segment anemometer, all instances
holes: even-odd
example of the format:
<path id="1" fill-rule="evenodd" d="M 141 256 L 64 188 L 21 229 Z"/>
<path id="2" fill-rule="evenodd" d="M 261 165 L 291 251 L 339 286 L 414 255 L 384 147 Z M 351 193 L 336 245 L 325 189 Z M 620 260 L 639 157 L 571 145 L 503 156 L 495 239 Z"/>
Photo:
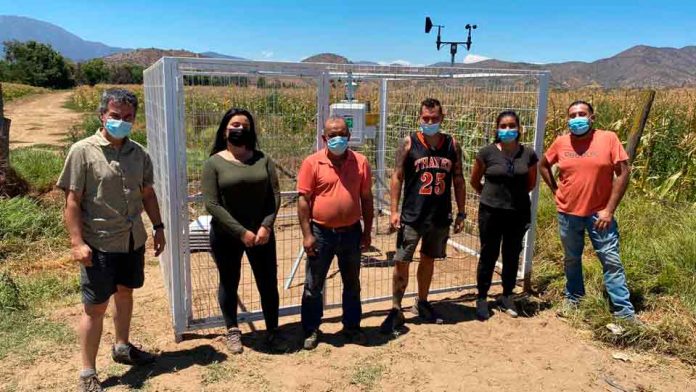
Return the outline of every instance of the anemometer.
<path id="1" fill-rule="evenodd" d="M 467 51 L 469 51 L 472 43 L 471 36 L 472 30 L 477 29 L 477 25 L 466 24 L 465 28 L 468 32 L 467 40 L 463 42 L 451 41 L 453 42 L 445 41 L 441 41 L 441 30 L 446 26 L 442 25 L 434 25 L 430 17 L 426 17 L 425 24 L 425 33 L 430 33 L 432 27 L 437 27 L 438 31 L 437 34 L 436 45 L 438 52 L 442 45 L 450 45 L 451 65 L 453 66 L 455 61 L 455 57 L 458 49 L 458 45 L 465 45 Z"/>

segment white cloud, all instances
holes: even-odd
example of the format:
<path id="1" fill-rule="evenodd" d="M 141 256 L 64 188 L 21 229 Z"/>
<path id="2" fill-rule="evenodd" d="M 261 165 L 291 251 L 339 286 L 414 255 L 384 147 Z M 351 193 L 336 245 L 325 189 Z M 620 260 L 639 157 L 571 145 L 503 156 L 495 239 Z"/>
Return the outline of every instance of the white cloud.
<path id="1" fill-rule="evenodd" d="M 380 65 L 396 65 L 410 67 L 419 67 L 424 65 L 422 64 L 414 64 L 406 60 L 400 59 L 396 59 L 398 60 L 386 61 L 378 61 L 376 62 Z"/>
<path id="2" fill-rule="evenodd" d="M 463 62 L 465 64 L 471 64 L 490 59 L 489 57 L 473 54 L 467 54 L 464 59 Z"/>
<path id="3" fill-rule="evenodd" d="M 263 50 L 265 51 L 261 51 L 261 53 L 262 57 L 266 59 L 271 58 L 273 57 L 274 53 L 273 51 Z"/>

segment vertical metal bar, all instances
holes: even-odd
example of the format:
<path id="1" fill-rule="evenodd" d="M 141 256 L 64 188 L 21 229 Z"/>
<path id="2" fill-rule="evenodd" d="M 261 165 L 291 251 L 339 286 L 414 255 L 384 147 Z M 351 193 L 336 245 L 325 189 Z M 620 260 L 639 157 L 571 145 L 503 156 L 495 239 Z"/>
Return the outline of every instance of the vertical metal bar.
<path id="1" fill-rule="evenodd" d="M 179 243 L 182 263 L 182 272 L 185 297 L 184 298 L 184 307 L 187 323 L 187 327 L 193 318 L 192 295 L 192 286 L 191 255 L 189 247 L 189 225 L 190 219 L 189 214 L 188 201 L 187 138 L 185 118 L 185 102 L 183 76 L 179 70 L 178 61 L 172 65 L 173 83 L 175 83 L 177 93 L 176 98 L 175 114 L 176 118 L 174 135 L 176 139 L 177 151 L 178 196 L 179 210 L 178 210 L 180 222 L 179 231 L 183 236 L 183 241 Z"/>
<path id="2" fill-rule="evenodd" d="M 376 160 L 377 168 L 377 174 L 382 181 L 377 181 L 377 210 L 381 212 L 383 208 L 382 203 L 385 191 L 385 185 L 389 183 L 385 178 L 386 170 L 385 162 L 386 146 L 386 135 L 388 118 L 388 82 L 386 78 L 380 79 L 380 117 L 379 134 L 377 140 L 377 154 Z"/>
<path id="3" fill-rule="evenodd" d="M 525 291 L 530 291 L 531 287 L 532 262 L 534 253 L 534 246 L 536 234 L 536 221 L 540 187 L 538 180 L 536 185 L 532 192 L 531 199 L 531 223 L 530 228 L 525 238 L 525 248 L 523 268 L 524 286 Z M 539 75 L 539 88 L 537 102 L 537 110 L 535 122 L 536 126 L 534 140 L 534 150 L 539 157 L 543 155 L 545 127 L 547 109 L 549 73 L 543 73 Z"/>
<path id="4" fill-rule="evenodd" d="M 329 116 L 329 97 L 330 91 L 329 76 L 327 72 L 322 72 L 318 80 L 317 105 L 317 119 L 316 130 L 317 128 L 315 151 L 317 151 L 325 147 L 322 136 L 323 134 L 323 125 L 325 121 Z"/>
<path id="5" fill-rule="evenodd" d="M 169 214 L 171 223 L 168 232 L 171 237 L 169 241 L 171 245 L 171 298 L 172 302 L 174 331 L 178 340 L 185 331 L 187 311 L 185 304 L 186 295 L 183 288 L 185 280 L 184 257 L 181 246 L 184 242 L 182 237 L 180 212 L 183 208 L 181 187 L 186 185 L 180 184 L 177 159 L 178 145 L 180 139 L 178 135 L 179 125 L 177 86 L 175 69 L 177 60 L 170 58 L 164 58 L 162 67 L 163 79 L 166 143 L 165 151 L 167 159 L 168 185 L 168 192 L 170 196 Z"/>

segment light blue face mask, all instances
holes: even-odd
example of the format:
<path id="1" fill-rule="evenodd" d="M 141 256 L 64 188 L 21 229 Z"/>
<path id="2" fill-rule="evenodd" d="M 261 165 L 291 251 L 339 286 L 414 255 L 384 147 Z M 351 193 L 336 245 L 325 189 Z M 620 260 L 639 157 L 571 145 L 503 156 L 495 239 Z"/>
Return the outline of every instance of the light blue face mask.
<path id="1" fill-rule="evenodd" d="M 348 137 L 340 136 L 336 136 L 331 138 L 327 140 L 327 146 L 330 152 L 335 155 L 342 155 L 346 150 L 348 146 Z"/>
<path id="2" fill-rule="evenodd" d="M 576 117 L 568 121 L 568 125 L 571 133 L 577 136 L 581 136 L 587 133 L 590 129 L 590 122 L 589 118 L 585 117 Z"/>
<path id="3" fill-rule="evenodd" d="M 120 120 L 108 118 L 105 124 L 105 128 L 109 134 L 113 137 L 117 139 L 122 139 L 130 135 L 132 128 L 132 123 Z"/>
<path id="4" fill-rule="evenodd" d="M 430 136 L 434 135 L 439 132 L 440 128 L 440 123 L 429 124 L 421 123 L 419 127 L 420 129 L 423 134 Z"/>
<path id="5" fill-rule="evenodd" d="M 497 131 L 497 135 L 499 140 L 504 143 L 510 143 L 516 141 L 517 137 L 518 137 L 519 133 L 517 129 L 498 129 Z"/>

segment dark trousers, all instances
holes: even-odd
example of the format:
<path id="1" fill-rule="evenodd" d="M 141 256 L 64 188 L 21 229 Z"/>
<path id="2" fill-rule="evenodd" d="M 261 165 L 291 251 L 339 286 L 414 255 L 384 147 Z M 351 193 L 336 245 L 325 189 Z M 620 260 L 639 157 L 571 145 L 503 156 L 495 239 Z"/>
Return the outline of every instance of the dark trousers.
<path id="1" fill-rule="evenodd" d="M 356 224 L 346 231 L 338 232 L 312 224 L 312 232 L 316 239 L 316 256 L 307 257 L 305 284 L 302 298 L 301 319 L 303 329 L 307 334 L 319 329 L 323 315 L 323 306 L 324 286 L 329 269 L 335 256 L 337 257 L 343 285 L 342 301 L 343 317 L 343 325 L 347 328 L 355 328 L 359 327 L 362 311 L 360 299 L 360 241 L 362 232 L 360 224 Z"/>
<path id="2" fill-rule="evenodd" d="M 279 297 L 277 285 L 277 268 L 276 247 L 274 233 L 271 234 L 267 244 L 247 248 L 239 239 L 211 227 L 210 234 L 210 240 L 213 258 L 219 272 L 219 283 L 218 298 L 222 313 L 227 328 L 237 327 L 238 289 L 241 271 L 241 262 L 244 251 L 247 254 L 260 296 L 262 309 L 267 330 L 275 330 L 278 326 Z"/>
<path id="3" fill-rule="evenodd" d="M 477 279 L 478 297 L 482 299 L 486 298 L 490 288 L 495 266 L 501 251 L 501 241 L 502 243 L 502 273 L 503 295 L 512 295 L 516 282 L 520 254 L 523 247 L 522 240 L 529 226 L 530 218 L 529 211 L 519 212 L 521 211 L 494 208 L 480 203 L 478 219 L 480 240 L 480 257 L 477 272 Z"/>

